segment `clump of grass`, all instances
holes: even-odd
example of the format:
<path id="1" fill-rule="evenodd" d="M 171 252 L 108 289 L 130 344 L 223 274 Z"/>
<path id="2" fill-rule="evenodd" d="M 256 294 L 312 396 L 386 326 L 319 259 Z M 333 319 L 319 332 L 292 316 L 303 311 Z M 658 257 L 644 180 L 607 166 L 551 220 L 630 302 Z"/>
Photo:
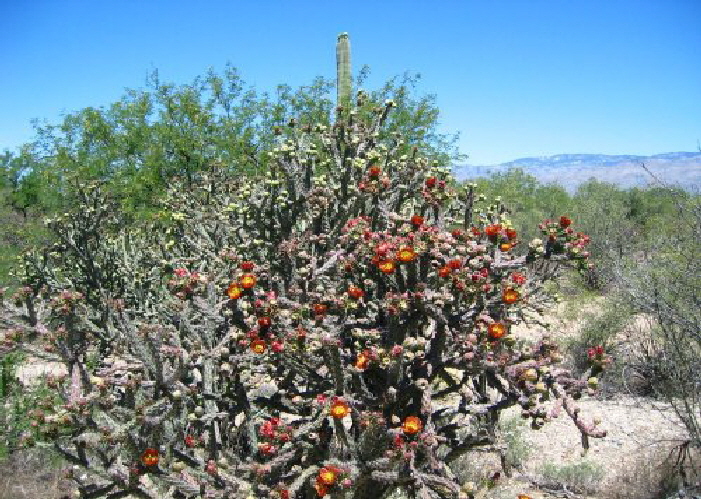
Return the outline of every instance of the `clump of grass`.
<path id="1" fill-rule="evenodd" d="M 506 445 L 506 449 L 504 455 L 505 463 L 508 469 L 514 468 L 520 469 L 525 461 L 530 457 L 531 449 L 523 435 L 526 424 L 521 417 L 517 416 L 500 421 L 500 429 L 501 435 Z"/>

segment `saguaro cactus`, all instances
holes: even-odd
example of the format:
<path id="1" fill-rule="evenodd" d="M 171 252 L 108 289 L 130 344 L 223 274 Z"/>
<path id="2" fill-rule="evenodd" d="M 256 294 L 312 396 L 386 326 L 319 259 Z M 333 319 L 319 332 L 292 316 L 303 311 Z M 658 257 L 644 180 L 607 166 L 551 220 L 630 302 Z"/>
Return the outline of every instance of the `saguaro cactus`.
<path id="1" fill-rule="evenodd" d="M 351 94 L 351 73 L 350 50 L 350 43 L 348 37 L 348 33 L 344 32 L 338 35 L 336 52 L 337 56 L 337 106 L 344 106 L 349 103 Z"/>

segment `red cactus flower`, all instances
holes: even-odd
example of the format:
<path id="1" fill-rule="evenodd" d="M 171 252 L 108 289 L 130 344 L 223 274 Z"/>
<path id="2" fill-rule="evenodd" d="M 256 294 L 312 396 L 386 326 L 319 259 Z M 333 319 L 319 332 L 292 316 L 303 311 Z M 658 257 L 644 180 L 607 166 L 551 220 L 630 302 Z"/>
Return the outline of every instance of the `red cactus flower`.
<path id="1" fill-rule="evenodd" d="M 283 342 L 276 340 L 277 341 L 273 341 L 271 346 L 272 350 L 276 353 L 280 353 L 284 351 L 284 346 Z"/>
<path id="2" fill-rule="evenodd" d="M 271 456 L 269 455 L 274 455 L 276 451 L 276 447 L 273 445 L 269 443 L 258 443 L 258 448 L 261 453 L 261 454 Z"/>
<path id="3" fill-rule="evenodd" d="M 260 328 L 267 328 L 271 326 L 272 322 L 270 317 L 264 316 L 265 317 L 260 317 L 257 322 Z"/>
<path id="4" fill-rule="evenodd" d="M 319 497 L 323 497 L 327 494 L 328 488 L 322 483 L 318 480 L 315 483 L 314 487 Z"/>
<path id="5" fill-rule="evenodd" d="M 312 308 L 315 315 L 318 316 L 322 316 L 326 315 L 327 310 L 327 306 L 323 304 L 314 304 Z"/>
<path id="6" fill-rule="evenodd" d="M 473 236 L 478 237 L 481 235 L 481 231 L 476 227 L 472 227 L 471 230 Z"/>
<path id="7" fill-rule="evenodd" d="M 375 178 L 379 177 L 381 173 L 381 171 L 380 167 L 377 166 L 373 166 L 369 168 L 369 175 L 370 177 Z"/>
<path id="8" fill-rule="evenodd" d="M 193 435 L 188 434 L 185 438 L 184 441 L 185 441 L 185 445 L 190 448 L 194 447 L 196 445 L 196 441 Z"/>
<path id="9" fill-rule="evenodd" d="M 560 225 L 562 228 L 566 228 L 570 226 L 572 222 L 572 220 L 566 216 L 562 216 L 560 219 Z"/>
<path id="10" fill-rule="evenodd" d="M 516 272 L 511 275 L 511 277 L 512 281 L 516 284 L 518 285 L 522 285 L 526 283 L 526 278 L 524 274 L 522 273 Z"/>
<path id="11" fill-rule="evenodd" d="M 506 325 L 502 323 L 493 323 L 488 326 L 488 334 L 490 339 L 495 340 L 502 338 L 506 334 L 507 330 Z"/>
<path id="12" fill-rule="evenodd" d="M 365 293 L 362 289 L 356 286 L 350 286 L 348 289 L 348 293 L 350 297 L 357 300 L 363 297 Z"/>
<path id="13" fill-rule="evenodd" d="M 141 459 L 144 465 L 149 467 L 154 466 L 158 464 L 159 460 L 158 450 L 153 448 L 147 448 L 142 455 Z"/>
<path id="14" fill-rule="evenodd" d="M 412 248 L 408 247 L 403 247 L 405 248 L 401 248 L 397 254 L 397 259 L 402 262 L 407 263 L 416 260 L 416 254 Z"/>
<path id="15" fill-rule="evenodd" d="M 227 295 L 228 295 L 230 299 L 235 300 L 239 299 L 243 294 L 243 288 L 237 283 L 233 283 L 228 287 L 227 291 Z"/>
<path id="16" fill-rule="evenodd" d="M 256 284 L 257 280 L 256 276 L 252 274 L 245 274 L 241 277 L 240 281 L 241 285 L 244 289 L 250 289 Z"/>
<path id="17" fill-rule="evenodd" d="M 264 353 L 266 350 L 266 342 L 263 340 L 255 340 L 251 342 L 250 346 L 251 350 L 255 353 L 260 354 Z"/>
<path id="18" fill-rule="evenodd" d="M 436 177 L 428 177 L 425 182 L 425 184 L 427 188 L 431 188 L 435 187 L 437 181 Z"/>
<path id="19" fill-rule="evenodd" d="M 406 434 L 415 434 L 421 431 L 423 427 L 421 420 L 415 416 L 408 416 L 404 421 L 402 425 L 402 431 Z"/>
<path id="20" fill-rule="evenodd" d="M 443 278 L 448 277 L 450 276 L 452 271 L 450 267 L 443 267 L 438 270 L 438 275 Z"/>
<path id="21" fill-rule="evenodd" d="M 240 268 L 245 271 L 248 272 L 252 271 L 255 267 L 255 265 L 253 262 L 249 261 L 245 261 L 241 263 Z"/>
<path id="22" fill-rule="evenodd" d="M 517 232 L 513 229 L 506 229 L 506 235 L 509 240 L 513 240 L 516 239 L 517 235 Z"/>
<path id="23" fill-rule="evenodd" d="M 411 222 L 414 226 L 419 227 L 424 223 L 424 217 L 423 217 L 419 215 L 415 215 L 411 217 Z"/>
<path id="24" fill-rule="evenodd" d="M 463 235 L 463 234 L 462 230 L 458 229 L 451 231 L 451 236 L 452 234 L 453 238 L 458 239 L 462 237 Z"/>
<path id="25" fill-rule="evenodd" d="M 390 274 L 394 272 L 396 268 L 396 264 L 394 261 L 390 260 L 384 260 L 379 262 L 378 263 L 378 267 L 380 271 L 386 274 Z"/>
<path id="26" fill-rule="evenodd" d="M 485 233 L 489 238 L 493 238 L 497 237 L 500 232 L 502 228 L 500 224 L 496 224 L 492 225 L 488 225 L 485 229 Z"/>
<path id="27" fill-rule="evenodd" d="M 449 267 L 454 270 L 458 270 L 462 267 L 462 263 L 461 260 L 457 259 L 453 259 L 448 262 L 448 267 Z"/>

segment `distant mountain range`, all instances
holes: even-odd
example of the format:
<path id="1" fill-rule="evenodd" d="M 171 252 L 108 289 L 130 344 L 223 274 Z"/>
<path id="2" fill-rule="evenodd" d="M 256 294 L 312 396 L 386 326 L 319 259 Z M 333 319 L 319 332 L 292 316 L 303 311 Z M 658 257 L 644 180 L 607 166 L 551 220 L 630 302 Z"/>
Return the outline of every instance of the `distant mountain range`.
<path id="1" fill-rule="evenodd" d="M 639 187 L 656 184 L 655 180 L 641 167 L 642 163 L 661 181 L 667 184 L 683 188 L 687 190 L 701 192 L 701 152 L 672 152 L 648 156 L 624 155 L 580 154 L 562 154 L 553 156 L 524 158 L 497 165 L 454 165 L 453 170 L 459 180 L 484 177 L 488 177 L 495 173 L 503 173 L 512 168 L 520 168 L 543 183 L 557 182 L 563 186 L 572 193 L 578 186 L 591 178 L 616 184 L 622 188 Z"/>

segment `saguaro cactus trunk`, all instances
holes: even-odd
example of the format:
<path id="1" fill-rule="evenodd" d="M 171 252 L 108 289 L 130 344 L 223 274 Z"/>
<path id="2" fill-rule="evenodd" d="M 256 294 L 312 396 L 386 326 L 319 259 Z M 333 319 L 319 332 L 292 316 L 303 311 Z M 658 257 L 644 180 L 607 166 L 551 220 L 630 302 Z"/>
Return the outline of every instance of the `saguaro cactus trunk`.
<path id="1" fill-rule="evenodd" d="M 346 106 L 349 104 L 351 95 L 351 74 L 350 51 L 350 43 L 348 37 L 348 33 L 345 32 L 338 35 L 336 52 L 337 56 L 337 106 Z"/>

